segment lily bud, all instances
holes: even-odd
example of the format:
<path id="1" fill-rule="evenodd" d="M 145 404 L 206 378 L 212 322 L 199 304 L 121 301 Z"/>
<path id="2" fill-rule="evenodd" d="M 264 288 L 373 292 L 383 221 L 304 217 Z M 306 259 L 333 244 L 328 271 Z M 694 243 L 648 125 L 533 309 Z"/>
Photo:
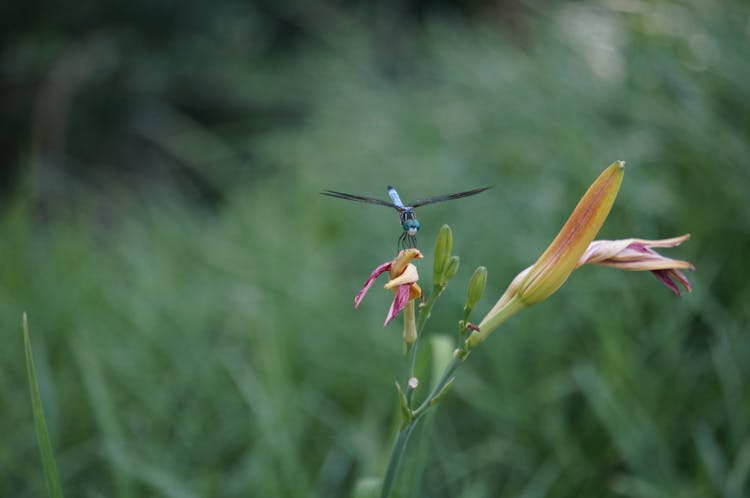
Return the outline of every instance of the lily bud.
<path id="1" fill-rule="evenodd" d="M 445 268 L 443 276 L 444 284 L 448 282 L 457 273 L 459 266 L 459 256 L 451 256 L 448 261 Z"/>
<path id="2" fill-rule="evenodd" d="M 524 304 L 529 305 L 537 303 L 547 298 L 561 286 L 576 267 L 579 260 L 600 229 L 607 217 L 617 195 L 624 173 L 624 161 L 617 161 L 609 166 L 588 189 L 557 236 L 533 266 L 520 286 L 518 297 Z"/>
<path id="3" fill-rule="evenodd" d="M 453 244 L 452 229 L 447 225 L 443 225 L 439 231 L 435 245 L 435 253 L 433 265 L 433 281 L 436 286 L 443 281 L 443 277 L 445 269 L 451 254 Z"/>
<path id="4" fill-rule="evenodd" d="M 473 273 L 468 285 L 467 294 L 467 300 L 464 309 L 466 313 L 470 312 L 482 296 L 486 286 L 487 278 L 487 268 L 483 266 L 479 266 Z"/>

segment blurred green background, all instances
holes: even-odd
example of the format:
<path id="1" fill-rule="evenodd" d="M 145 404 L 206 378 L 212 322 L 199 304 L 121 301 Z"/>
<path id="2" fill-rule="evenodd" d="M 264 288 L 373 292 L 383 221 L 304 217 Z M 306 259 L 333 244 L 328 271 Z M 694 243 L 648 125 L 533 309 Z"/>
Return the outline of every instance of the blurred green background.
<path id="1" fill-rule="evenodd" d="M 27 311 L 45 408 L 65 494 L 88 497 L 352 497 L 364 478 L 381 476 L 398 416 L 393 382 L 403 371 L 399 325 L 381 328 L 390 295 L 375 288 L 356 312 L 351 300 L 373 267 L 392 258 L 400 228 L 393 212 L 319 196 L 322 188 L 385 197 L 385 184 L 396 184 L 405 200 L 493 184 L 483 195 L 421 209 L 422 279 L 429 288 L 433 239 L 442 223 L 451 224 L 462 266 L 434 313 L 426 334 L 453 336 L 469 276 L 477 264 L 489 267 L 489 285 L 473 319 L 480 319 L 512 278 L 544 249 L 590 182 L 613 160 L 627 160 L 625 182 L 600 238 L 663 238 L 691 232 L 692 240 L 667 255 L 694 262 L 693 293 L 677 299 L 651 276 L 592 267 L 579 270 L 553 298 L 515 317 L 474 353 L 438 412 L 416 435 L 398 485 L 398 497 L 741 497 L 750 495 L 750 286 L 746 283 L 750 250 L 750 10 L 743 1 L 678 2 L 633 0 L 569 3 L 535 1 L 283 2 L 4 2 L 0 10 L 0 141 L 3 157 L 0 214 L 0 496 L 31 497 L 45 494 L 24 369 L 20 314 Z M 427 369 L 431 349 L 425 344 L 420 360 Z"/>

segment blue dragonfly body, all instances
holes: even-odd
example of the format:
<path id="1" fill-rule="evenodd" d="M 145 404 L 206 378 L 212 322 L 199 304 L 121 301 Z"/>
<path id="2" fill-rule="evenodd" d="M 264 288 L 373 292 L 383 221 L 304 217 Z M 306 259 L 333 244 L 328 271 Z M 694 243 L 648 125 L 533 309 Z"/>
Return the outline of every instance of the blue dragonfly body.
<path id="1" fill-rule="evenodd" d="M 476 195 L 492 187 L 483 187 L 461 192 L 436 196 L 414 202 L 409 205 L 404 204 L 400 198 L 398 193 L 393 186 L 388 185 L 387 189 L 391 202 L 372 197 L 349 194 L 330 190 L 324 190 L 320 194 L 343 199 L 389 207 L 394 209 L 398 212 L 403 231 L 398 241 L 398 248 L 416 247 L 416 235 L 421 226 L 416 217 L 414 209 L 420 206 Z"/>

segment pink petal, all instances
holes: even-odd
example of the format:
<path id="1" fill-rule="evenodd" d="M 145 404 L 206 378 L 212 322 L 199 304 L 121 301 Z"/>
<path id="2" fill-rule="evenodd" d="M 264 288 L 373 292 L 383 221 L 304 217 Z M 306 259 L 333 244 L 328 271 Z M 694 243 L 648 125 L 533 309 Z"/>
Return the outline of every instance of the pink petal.
<path id="1" fill-rule="evenodd" d="M 687 269 L 694 270 L 693 265 L 688 262 L 664 257 L 652 249 L 652 245 L 656 247 L 672 247 L 687 239 L 687 235 L 664 240 L 627 239 L 611 241 L 595 241 L 591 244 L 582 258 L 578 261 L 578 266 L 585 264 L 594 264 L 632 271 L 643 271 Z"/>
<path id="2" fill-rule="evenodd" d="M 684 242 L 690 239 L 690 234 L 683 234 L 685 235 L 670 238 L 668 239 L 630 239 L 630 241 L 639 243 L 648 247 L 669 248 L 676 247 L 680 245 Z"/>
<path id="3" fill-rule="evenodd" d="M 355 297 L 354 302 L 354 307 L 357 308 L 364 296 L 372 285 L 376 278 L 383 273 L 389 270 L 392 262 L 388 262 L 382 264 L 375 268 L 371 274 L 368 278 L 363 287 L 358 293 Z"/>
<path id="4" fill-rule="evenodd" d="M 689 292 L 693 291 L 689 281 L 682 272 L 671 269 L 666 270 L 653 270 L 652 273 L 663 283 L 678 296 L 681 295 L 681 291 L 674 281 L 677 280 Z"/>
<path id="5" fill-rule="evenodd" d="M 399 312 L 405 308 L 409 300 L 411 284 L 405 284 L 399 286 L 395 294 L 394 299 L 391 305 L 385 320 L 384 325 L 385 326 L 394 318 L 398 315 Z"/>
<path id="6" fill-rule="evenodd" d="M 653 270 L 652 272 L 660 281 L 677 295 L 680 295 L 680 290 L 677 286 L 671 279 L 667 270 Z"/>
<path id="7" fill-rule="evenodd" d="M 627 249 L 629 249 L 638 253 L 657 254 L 641 242 L 639 240 L 628 245 Z"/>

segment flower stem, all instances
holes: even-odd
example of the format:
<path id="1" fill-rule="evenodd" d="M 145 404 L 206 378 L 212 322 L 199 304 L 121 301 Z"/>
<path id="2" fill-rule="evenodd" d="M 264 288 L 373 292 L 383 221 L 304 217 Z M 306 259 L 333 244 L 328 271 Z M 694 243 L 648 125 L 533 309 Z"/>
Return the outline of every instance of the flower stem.
<path id="1" fill-rule="evenodd" d="M 434 405 L 436 398 L 441 395 L 444 388 L 451 380 L 455 371 L 466 358 L 466 356 L 462 357 L 454 356 L 446 366 L 439 380 L 435 384 L 431 392 L 418 408 L 413 411 L 413 417 L 415 422 L 424 415 L 429 408 Z"/>
<path id="2" fill-rule="evenodd" d="M 400 428 L 390 454 L 388 465 L 381 489 L 380 497 L 385 498 L 389 497 L 410 437 L 413 431 L 419 422 L 434 404 L 434 402 L 442 393 L 444 388 L 451 380 L 453 374 L 458 367 L 466 358 L 466 356 L 460 357 L 454 356 L 445 369 L 430 393 L 418 408 L 412 412 L 412 418 Z"/>
<path id="3" fill-rule="evenodd" d="M 431 406 L 434 399 L 439 395 L 450 380 L 454 370 L 463 359 L 454 358 L 447 366 L 440 379 L 427 397 L 416 410 L 411 411 L 412 401 L 414 389 L 410 387 L 409 379 L 415 375 L 416 358 L 420 339 L 424 328 L 430 317 L 431 309 L 444 290 L 445 286 L 434 286 L 432 295 L 420 306 L 417 321 L 417 341 L 407 347 L 407 378 L 405 379 L 407 407 L 411 412 L 413 416 L 405 421 L 396 436 L 381 489 L 381 498 L 389 497 L 411 434 L 421 419 Z"/>
<path id="4" fill-rule="evenodd" d="M 419 307 L 419 312 L 417 320 L 417 339 L 414 344 L 407 346 L 407 376 L 404 382 L 404 386 L 406 386 L 406 396 L 409 407 L 411 406 L 414 389 L 409 386 L 409 379 L 415 375 L 416 358 L 418 349 L 419 342 L 421 338 L 423 330 L 430 316 L 431 310 L 437 300 L 441 294 L 444 287 L 436 287 L 433 291 L 432 295 Z"/>
<path id="5" fill-rule="evenodd" d="M 392 449 L 383 483 L 381 489 L 381 498 L 389 498 L 397 472 L 411 434 L 416 426 L 418 419 L 413 419 L 410 423 L 402 427 L 398 433 Z"/>

